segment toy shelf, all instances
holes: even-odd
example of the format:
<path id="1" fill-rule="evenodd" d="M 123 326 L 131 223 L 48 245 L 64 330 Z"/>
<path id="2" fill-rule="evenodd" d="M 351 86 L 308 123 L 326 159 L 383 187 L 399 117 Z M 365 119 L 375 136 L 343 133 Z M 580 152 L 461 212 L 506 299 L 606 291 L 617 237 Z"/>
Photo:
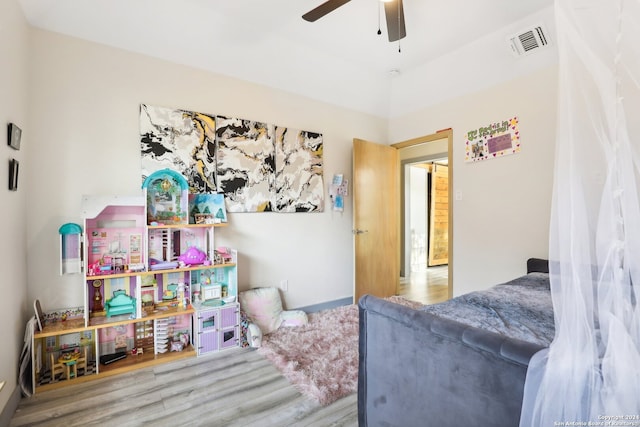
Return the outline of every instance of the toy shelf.
<path id="1" fill-rule="evenodd" d="M 126 325 L 143 321 L 154 320 L 194 313 L 195 312 L 194 307 L 190 306 L 186 308 L 172 307 L 167 308 L 167 310 L 158 310 L 157 312 L 150 314 L 144 314 L 140 317 L 132 319 L 120 320 L 112 321 L 114 320 L 108 320 L 103 317 L 96 317 L 91 319 L 91 326 L 87 329 L 96 329 Z"/>
<path id="2" fill-rule="evenodd" d="M 84 319 L 73 319 L 71 320 L 61 321 L 50 324 L 45 325 L 41 331 L 34 331 L 34 339 L 43 338 L 65 334 L 85 332 L 85 331 L 95 329 L 91 327 L 85 327 Z"/>
<path id="3" fill-rule="evenodd" d="M 226 227 L 229 223 L 214 223 L 210 224 L 168 224 L 148 225 L 147 228 L 150 229 L 178 229 L 201 228 L 222 227 Z"/>
<path id="4" fill-rule="evenodd" d="M 196 357 L 196 352 L 192 345 L 180 352 L 174 352 L 154 355 L 153 353 L 146 353 L 134 356 L 130 355 L 112 365 L 100 367 L 100 371 L 99 375 L 79 376 L 71 381 L 72 384 L 79 384 L 97 379 L 128 372 L 143 368 L 157 365 L 186 358 Z M 40 392 L 57 389 L 68 386 L 70 382 L 66 381 L 60 381 L 49 384 L 37 385 L 36 392 Z"/>
<path id="5" fill-rule="evenodd" d="M 186 348 L 179 352 L 169 352 L 161 354 L 155 354 L 151 352 L 147 352 L 137 355 L 129 355 L 125 358 L 109 365 L 100 365 L 100 377 L 118 374 L 131 371 L 172 361 L 196 356 L 196 352 L 192 345 L 186 346 Z"/>
<path id="6" fill-rule="evenodd" d="M 192 315 L 196 310 L 191 306 L 186 308 L 170 307 L 165 310 L 160 310 L 155 313 L 145 315 L 140 318 L 131 319 L 116 321 L 100 321 L 104 318 L 94 318 L 92 324 L 85 327 L 84 323 L 84 319 L 75 319 L 55 322 L 44 326 L 42 331 L 34 331 L 34 339 L 38 339 L 43 338 L 67 334 L 84 332 L 89 331 L 95 331 L 103 328 L 120 326 L 140 322 L 166 318 L 184 315 Z"/>
<path id="7" fill-rule="evenodd" d="M 159 270 L 147 272 L 147 274 L 167 273 L 185 271 L 196 271 L 210 269 L 220 268 L 235 267 L 237 263 L 227 263 L 223 264 L 200 265 L 194 266 L 181 268 L 166 270 Z"/>
<path id="8" fill-rule="evenodd" d="M 114 273 L 112 274 L 96 275 L 91 276 L 87 275 L 87 280 L 100 279 L 111 279 L 141 276 L 147 276 L 159 274 L 176 273 L 178 272 L 195 271 L 210 269 L 221 268 L 235 267 L 237 263 L 226 263 L 222 264 L 198 265 L 187 267 L 159 270 L 154 270 L 138 272 Z"/>
<path id="9" fill-rule="evenodd" d="M 83 319 L 74 319 L 52 323 L 44 326 L 42 331 L 35 331 L 33 337 L 34 343 L 40 343 L 39 350 L 43 355 L 42 359 L 46 364 L 50 353 L 56 353 L 54 360 L 58 358 L 57 354 L 68 349 L 60 347 L 52 347 L 46 343 L 53 338 L 57 344 L 58 337 L 71 334 L 77 334 L 86 335 L 88 331 L 93 338 L 89 342 L 90 354 L 95 354 L 95 362 L 90 372 L 73 378 L 69 381 L 62 379 L 41 384 L 40 377 L 49 375 L 46 370 L 37 374 L 34 371 L 34 391 L 39 392 L 57 388 L 71 384 L 75 384 L 112 375 L 184 358 L 197 356 L 195 348 L 190 344 L 181 350 L 155 354 L 154 350 L 138 354 L 132 354 L 128 349 L 126 358 L 114 362 L 108 365 L 97 364 L 101 342 L 99 331 L 109 328 L 125 327 L 132 324 L 144 323 L 161 319 L 176 318 L 182 316 L 188 316 L 187 324 L 191 324 L 191 318 L 197 310 L 190 306 L 186 308 L 169 307 L 156 313 L 149 314 L 142 318 L 137 318 L 91 325 L 85 328 Z"/>

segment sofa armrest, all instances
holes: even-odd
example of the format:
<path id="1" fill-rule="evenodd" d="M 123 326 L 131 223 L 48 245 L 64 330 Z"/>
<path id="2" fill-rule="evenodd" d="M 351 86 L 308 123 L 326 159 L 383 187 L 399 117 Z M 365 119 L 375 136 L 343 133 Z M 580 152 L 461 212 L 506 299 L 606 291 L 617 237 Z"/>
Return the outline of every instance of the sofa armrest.
<path id="1" fill-rule="evenodd" d="M 360 323 L 358 405 L 360 425 L 426 425 L 449 426 L 472 425 L 510 426 L 518 425 L 527 366 L 531 356 L 545 347 L 506 337 L 374 297 L 366 295 L 359 300 Z"/>

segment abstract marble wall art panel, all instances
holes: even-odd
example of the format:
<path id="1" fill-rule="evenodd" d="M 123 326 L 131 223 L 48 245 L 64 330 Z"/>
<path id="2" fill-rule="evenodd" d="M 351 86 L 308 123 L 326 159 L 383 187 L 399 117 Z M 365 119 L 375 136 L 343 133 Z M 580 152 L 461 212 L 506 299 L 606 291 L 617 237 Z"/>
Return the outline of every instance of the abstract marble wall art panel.
<path id="1" fill-rule="evenodd" d="M 276 126 L 275 131 L 276 161 L 276 200 L 275 211 L 282 212 L 322 212 L 324 207 L 323 198 L 324 191 L 323 180 L 323 139 L 322 134 Z"/>
<path id="2" fill-rule="evenodd" d="M 255 121 L 211 115 L 185 110 L 140 104 L 140 118 L 142 180 L 154 172 L 167 168 L 182 174 L 189 184 L 189 192 L 204 194 L 217 192 L 224 194 L 227 212 L 320 212 L 324 210 L 323 161 L 323 134 L 286 128 Z"/>
<path id="3" fill-rule="evenodd" d="M 275 199 L 275 150 L 273 133 L 274 129 L 273 125 L 259 122 L 218 116 L 216 120 L 217 166 L 217 191 L 225 194 L 227 212 L 258 212 L 273 211 Z"/>
<path id="4" fill-rule="evenodd" d="M 167 108 L 140 104 L 140 125 L 142 164 L 142 180 L 157 170 L 168 168 L 180 173 L 187 179 L 191 193 L 208 193 L 215 192 L 216 187 L 215 136 L 216 125 L 214 116 L 185 110 Z"/>

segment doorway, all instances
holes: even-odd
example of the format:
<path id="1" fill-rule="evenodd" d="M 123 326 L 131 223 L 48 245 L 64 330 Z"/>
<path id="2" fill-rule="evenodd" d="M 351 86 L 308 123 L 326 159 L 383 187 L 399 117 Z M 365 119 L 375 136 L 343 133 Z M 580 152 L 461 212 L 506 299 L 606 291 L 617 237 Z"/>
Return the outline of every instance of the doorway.
<path id="1" fill-rule="evenodd" d="M 401 267 L 398 293 L 409 299 L 429 304 L 448 300 L 448 213 L 449 209 L 448 192 L 448 156 L 446 152 L 424 157 L 406 159 L 401 162 L 401 233 L 403 243 L 400 248 Z"/>
<path id="2" fill-rule="evenodd" d="M 447 133 L 430 135 L 394 145 L 399 150 L 400 170 L 400 275 L 398 294 L 410 299 L 427 304 L 441 302 L 451 298 L 452 292 L 450 272 L 452 268 L 450 259 L 452 244 L 452 209 L 450 202 L 452 172 L 450 168 L 451 141 L 452 137 L 450 129 Z"/>
<path id="3" fill-rule="evenodd" d="M 439 153 L 447 153 L 448 163 L 448 198 L 451 199 L 453 169 L 451 159 L 453 136 L 451 128 L 436 133 L 390 145 L 384 145 L 357 139 L 353 140 L 353 194 L 354 226 L 352 231 L 354 235 L 354 303 L 363 295 L 369 294 L 382 298 L 394 295 L 403 295 L 403 290 L 400 285 L 401 248 L 405 240 L 401 230 L 401 211 L 403 206 L 400 180 L 401 176 L 400 172 L 401 160 Z M 448 264 L 441 269 L 446 271 L 446 278 L 448 285 L 439 287 L 446 295 L 445 300 L 452 297 L 453 240 L 452 219 L 454 206 L 450 205 L 448 212 L 447 236 Z"/>

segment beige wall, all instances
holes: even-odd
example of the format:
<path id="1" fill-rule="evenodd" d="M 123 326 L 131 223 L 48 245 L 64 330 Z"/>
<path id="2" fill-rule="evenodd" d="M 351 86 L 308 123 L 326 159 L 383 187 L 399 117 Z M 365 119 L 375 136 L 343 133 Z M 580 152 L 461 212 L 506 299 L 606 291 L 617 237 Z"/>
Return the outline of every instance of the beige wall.
<path id="1" fill-rule="evenodd" d="M 453 131 L 453 210 L 453 271 L 455 295 L 485 288 L 524 273 L 527 257 L 548 257 L 548 233 L 555 143 L 557 67 L 551 66 L 528 76 L 495 86 L 489 89 L 454 99 L 390 121 L 388 138 L 394 143 L 433 133 L 439 129 L 451 127 Z M 522 148 L 520 153 L 493 160 L 477 163 L 464 163 L 466 132 L 496 121 L 514 116 L 518 116 Z M 462 200 L 456 200 L 456 194 L 462 194 Z"/>
<path id="2" fill-rule="evenodd" d="M 0 247 L 0 258 L 2 262 L 2 274 L 0 280 L 0 323 L 2 330 L 2 345 L 0 345 L 0 382 L 6 381 L 4 388 L 0 392 L 0 425 L 3 425 L 2 410 L 12 411 L 13 405 L 7 405 L 16 389 L 18 359 L 21 351 L 26 319 L 32 312 L 27 300 L 26 231 L 26 218 L 27 182 L 24 171 L 31 167 L 27 157 L 31 143 L 31 129 L 28 122 L 27 104 L 28 56 L 29 30 L 16 1 L 1 1 L 0 9 L 0 150 L 2 154 L 0 164 L 0 218 L 3 225 L 2 243 Z M 6 125 L 11 122 L 17 124 L 23 131 L 22 143 L 19 152 L 7 146 Z M 8 161 L 12 158 L 18 159 L 20 166 L 19 187 L 18 192 L 8 191 Z"/>
<path id="3" fill-rule="evenodd" d="M 325 182 L 337 173 L 351 174 L 351 149 L 353 136 L 380 141 L 387 133 L 386 120 L 335 107 L 284 92 L 45 31 L 33 29 L 31 115 L 36 126 L 31 130 L 33 144 L 38 150 L 28 171 L 33 184 L 29 198 L 38 202 L 38 208 L 28 210 L 28 259 L 38 260 L 29 271 L 29 296 L 46 302 L 46 309 L 82 305 L 82 285 L 79 277 L 59 277 L 58 272 L 58 227 L 65 222 L 80 222 L 80 199 L 82 194 L 140 194 L 141 175 L 138 112 L 141 103 L 263 121 L 295 128 L 320 132 L 324 135 L 324 170 Z M 288 280 L 289 291 L 284 294 L 286 307 L 295 308 L 352 296 L 353 258 L 351 226 L 352 220 L 351 202 L 348 198 L 345 213 L 326 212 L 310 214 L 229 214 L 230 226 L 216 231 L 220 243 L 239 250 L 239 283 L 241 290 L 253 286 L 277 286 L 281 280 Z"/>

